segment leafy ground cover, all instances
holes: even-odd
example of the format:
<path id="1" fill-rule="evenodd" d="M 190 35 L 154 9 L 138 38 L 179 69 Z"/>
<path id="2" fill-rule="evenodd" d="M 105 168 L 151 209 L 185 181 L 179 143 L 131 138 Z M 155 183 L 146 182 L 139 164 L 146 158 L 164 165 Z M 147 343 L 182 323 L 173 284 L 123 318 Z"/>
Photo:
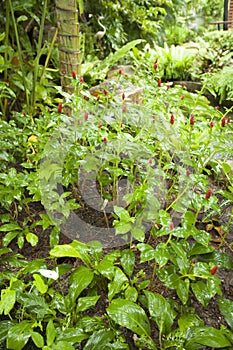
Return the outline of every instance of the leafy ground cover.
<path id="1" fill-rule="evenodd" d="M 160 61 L 155 57 L 154 61 L 141 66 L 137 76 L 137 84 L 144 89 L 137 104 L 126 100 L 124 91 L 131 80 L 135 81 L 135 77 L 128 78 L 118 71 L 113 82 L 113 91 L 107 86 L 93 96 L 83 80 L 74 73 L 72 79 L 76 91 L 72 96 L 58 89 L 61 97 L 54 106 L 46 107 L 34 119 L 26 113 L 15 112 L 9 122 L 1 121 L 1 172 L 0 176 L 1 222 L 0 230 L 1 244 L 1 263 L 0 340 L 2 349 L 138 349 L 231 349 L 233 345 L 232 322 L 233 305 L 232 296 L 232 203 L 233 197 L 232 148 L 232 123 L 229 110 L 225 112 L 211 106 L 202 93 L 189 93 L 184 85 L 175 85 L 161 81 L 159 67 Z"/>

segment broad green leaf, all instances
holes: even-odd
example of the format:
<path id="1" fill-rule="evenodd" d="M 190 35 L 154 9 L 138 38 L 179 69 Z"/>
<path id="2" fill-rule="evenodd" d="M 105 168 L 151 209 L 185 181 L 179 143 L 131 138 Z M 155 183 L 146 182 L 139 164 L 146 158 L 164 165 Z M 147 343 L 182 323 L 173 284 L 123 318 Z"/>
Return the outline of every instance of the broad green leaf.
<path id="1" fill-rule="evenodd" d="M 148 244 L 143 243 L 139 243 L 138 245 L 137 243 L 137 247 L 141 253 L 140 256 L 140 263 L 141 263 L 152 260 L 155 258 L 155 249 L 151 246 Z"/>
<path id="2" fill-rule="evenodd" d="M 34 332 L 31 332 L 31 337 L 34 343 L 38 348 L 42 348 L 44 345 L 44 341 L 43 337 L 40 333 L 36 332 L 32 331 Z"/>
<path id="3" fill-rule="evenodd" d="M 115 272 L 115 268 L 114 264 L 117 259 L 121 256 L 121 254 L 119 250 L 115 251 L 114 251 L 106 255 L 103 259 L 99 264 L 97 268 L 97 269 L 101 275 L 102 275 L 110 280 L 112 280 Z"/>
<path id="4" fill-rule="evenodd" d="M 130 249 L 126 249 L 122 251 L 121 260 L 121 266 L 122 266 L 125 273 L 130 277 L 132 274 L 134 270 L 135 258 L 135 256 L 132 250 Z"/>
<path id="5" fill-rule="evenodd" d="M 189 328 L 195 326 L 202 326 L 204 325 L 204 321 L 197 316 L 199 315 L 188 313 L 184 313 L 186 314 L 182 314 L 178 321 L 179 328 L 182 332 L 185 331 Z"/>
<path id="6" fill-rule="evenodd" d="M 115 322 L 121 326 L 129 329 L 139 335 L 149 337 L 150 333 L 150 324 L 147 316 L 144 310 L 140 306 L 136 304 L 131 301 L 122 299 L 114 299 L 111 303 L 109 307 L 107 308 L 107 312 L 110 318 Z"/>
<path id="7" fill-rule="evenodd" d="M 173 321 L 176 316 L 176 314 L 169 303 L 162 295 L 148 291 L 144 291 L 145 294 L 148 302 L 148 308 L 151 316 L 156 323 L 158 327 L 161 334 L 168 334 L 171 332 L 171 328 L 173 324 Z"/>
<path id="8" fill-rule="evenodd" d="M 65 341 L 59 341 L 58 343 L 54 344 L 52 349 L 55 350 L 75 350 L 75 347 L 67 342 Z"/>
<path id="9" fill-rule="evenodd" d="M 221 348 L 228 347 L 232 345 L 221 330 L 213 328 L 214 327 L 192 327 L 187 330 L 186 336 L 185 349 L 188 350 L 199 349 L 202 345 L 212 348 Z"/>
<path id="10" fill-rule="evenodd" d="M 36 246 L 36 245 L 38 242 L 38 236 L 33 233 L 29 232 L 26 236 L 26 238 L 27 242 L 28 242 L 30 243 L 32 247 Z"/>
<path id="11" fill-rule="evenodd" d="M 37 274 L 33 274 L 34 281 L 33 283 L 41 294 L 45 294 L 46 293 L 48 289 L 48 285 L 45 284 L 44 281 L 41 276 Z"/>
<path id="12" fill-rule="evenodd" d="M 115 271 L 113 281 L 111 281 L 108 285 L 108 297 L 110 301 L 111 301 L 114 296 L 121 291 L 124 284 L 128 282 L 128 278 L 127 277 L 120 268 L 116 267 L 115 266 Z"/>
<path id="13" fill-rule="evenodd" d="M 104 350 L 109 343 L 113 340 L 115 336 L 113 331 L 110 329 L 100 329 L 102 330 L 94 331 L 88 340 L 83 350 Z"/>
<path id="14" fill-rule="evenodd" d="M 78 343 L 85 339 L 89 338 L 89 334 L 85 333 L 83 329 L 81 328 L 77 328 L 77 326 L 74 328 L 68 328 L 62 331 L 60 331 L 56 338 L 58 340 L 56 341 L 63 340 L 64 340 L 69 343 L 72 344 Z M 93 320 L 93 318 L 90 319 Z M 92 330 L 93 332 L 93 327 Z"/>
<path id="15" fill-rule="evenodd" d="M 48 346 L 52 346 L 52 344 L 53 344 L 56 337 L 56 330 L 52 319 L 50 319 L 47 325 L 46 330 L 46 341 Z"/>
<path id="16" fill-rule="evenodd" d="M 154 255 L 156 263 L 159 265 L 159 268 L 163 267 L 168 261 L 170 256 L 168 251 L 167 246 L 165 243 L 159 243 L 156 247 L 154 251 Z"/>
<path id="17" fill-rule="evenodd" d="M 136 302 L 138 297 L 138 292 L 136 288 L 131 286 L 130 287 L 129 285 L 125 291 L 125 299 L 130 300 L 134 302 Z"/>
<path id="18" fill-rule="evenodd" d="M 232 269 L 233 267 L 233 261 L 231 257 L 225 253 L 221 251 L 216 250 L 212 252 L 209 252 L 211 253 L 200 257 L 199 260 L 206 262 L 210 262 L 219 267 L 220 268 Z"/>
<path id="19" fill-rule="evenodd" d="M 189 295 L 189 291 L 190 283 L 189 279 L 186 278 L 185 280 L 182 279 L 178 280 L 177 286 L 176 289 L 177 294 L 184 306 L 187 303 Z"/>
<path id="20" fill-rule="evenodd" d="M 77 312 L 81 312 L 85 311 L 94 306 L 95 306 L 100 297 L 98 294 L 97 296 L 81 297 L 78 299 Z"/>
<path id="21" fill-rule="evenodd" d="M 28 341 L 31 336 L 32 327 L 32 323 L 28 321 L 24 320 L 10 328 L 8 332 L 7 339 L 7 349 L 22 350 Z"/>
<path id="22" fill-rule="evenodd" d="M 19 231 L 11 231 L 13 232 L 9 232 L 5 235 L 4 236 L 2 240 L 3 247 L 4 246 L 8 246 L 11 241 L 20 234 L 22 233 Z"/>
<path id="23" fill-rule="evenodd" d="M 16 291 L 8 288 L 6 289 L 2 289 L 1 293 L 0 308 L 0 314 L 3 314 L 8 315 L 13 308 L 15 304 L 16 300 Z"/>
<path id="24" fill-rule="evenodd" d="M 198 281 L 195 283 L 191 283 L 191 287 L 194 294 L 197 299 L 203 306 L 207 306 L 209 302 L 212 297 L 212 294 L 210 294 L 206 285 L 203 281 Z"/>
<path id="25" fill-rule="evenodd" d="M 7 336 L 8 331 L 15 323 L 15 321 L 5 320 L 1 321 L 0 322 L 0 343 L 1 345 Z"/>
<path id="26" fill-rule="evenodd" d="M 84 266 L 80 266 L 72 273 L 69 280 L 70 286 L 69 291 L 67 297 L 68 302 L 70 303 L 70 307 L 74 308 L 75 304 L 75 301 L 83 290 L 88 287 L 88 286 L 92 281 L 94 276 L 94 272 Z"/>
<path id="27" fill-rule="evenodd" d="M 218 305 L 220 310 L 224 317 L 227 323 L 233 331 L 233 301 L 225 298 L 221 298 L 221 296 L 218 301 Z"/>
<path id="28" fill-rule="evenodd" d="M 15 231 L 20 231 L 23 229 L 16 223 L 7 223 L 9 224 L 5 224 L 1 226 L 0 227 L 0 231 L 4 232 Z"/>
<path id="29" fill-rule="evenodd" d="M 50 255 L 56 257 L 56 258 L 65 257 L 69 257 L 80 258 L 81 260 L 81 257 L 79 253 L 75 248 L 68 244 L 63 244 L 65 245 L 58 245 L 53 248 L 50 252 Z"/>

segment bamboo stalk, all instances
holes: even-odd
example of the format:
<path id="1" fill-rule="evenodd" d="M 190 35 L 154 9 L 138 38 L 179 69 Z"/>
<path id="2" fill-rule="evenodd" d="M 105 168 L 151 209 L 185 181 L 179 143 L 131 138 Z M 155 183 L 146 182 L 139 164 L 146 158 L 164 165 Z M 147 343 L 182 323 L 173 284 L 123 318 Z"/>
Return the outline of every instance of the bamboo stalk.
<path id="1" fill-rule="evenodd" d="M 80 76 L 81 64 L 80 33 L 79 16 L 78 18 L 79 12 L 78 4 L 77 0 L 56 0 L 56 8 L 58 28 L 58 36 L 59 50 L 60 66 L 61 84 L 64 91 L 69 92 L 73 92 L 73 86 L 71 86 L 71 81 L 72 71 L 74 71 Z"/>

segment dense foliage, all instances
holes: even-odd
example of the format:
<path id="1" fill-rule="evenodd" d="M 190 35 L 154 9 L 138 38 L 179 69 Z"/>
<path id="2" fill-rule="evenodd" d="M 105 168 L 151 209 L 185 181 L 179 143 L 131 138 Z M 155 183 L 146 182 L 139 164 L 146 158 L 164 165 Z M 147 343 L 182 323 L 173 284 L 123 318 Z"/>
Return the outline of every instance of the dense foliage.
<path id="1" fill-rule="evenodd" d="M 214 348 L 231 350 L 233 345 L 233 304 L 229 290 L 223 289 L 232 271 L 233 184 L 232 91 L 232 56 L 231 35 L 226 32 L 210 32 L 182 46 L 173 42 L 173 30 L 178 31 L 178 24 L 187 29 L 185 35 L 179 37 L 179 44 L 203 30 L 203 26 L 191 27 L 192 15 L 204 16 L 206 22 L 222 16 L 222 1 L 146 1 L 84 1 L 85 9 L 80 19 L 83 55 L 82 76 L 73 71 L 69 78 L 73 93 L 63 91 L 59 79 L 59 60 L 56 37 L 55 3 L 4 0 L 0 15 L 5 31 L 0 34 L 0 116 L 0 258 L 0 348 L 17 350 L 26 349 L 58 350 L 91 349 L 172 349 L 189 350 Z M 209 310 L 214 305 L 219 317 L 209 325 L 201 310 Z M 95 38 L 95 34 L 99 29 L 98 16 L 103 16 L 102 22 L 107 29 L 102 41 Z M 211 105 L 206 96 L 207 92 L 211 93 L 215 103 L 228 101 L 231 105 L 227 108 Z M 189 85 L 195 78 L 200 85 L 199 91 L 189 92 Z M 90 82 L 101 82 L 97 87 L 91 87 Z M 62 233 L 66 236 L 66 241 L 61 242 Z M 113 67 L 110 78 L 105 78 Z"/>

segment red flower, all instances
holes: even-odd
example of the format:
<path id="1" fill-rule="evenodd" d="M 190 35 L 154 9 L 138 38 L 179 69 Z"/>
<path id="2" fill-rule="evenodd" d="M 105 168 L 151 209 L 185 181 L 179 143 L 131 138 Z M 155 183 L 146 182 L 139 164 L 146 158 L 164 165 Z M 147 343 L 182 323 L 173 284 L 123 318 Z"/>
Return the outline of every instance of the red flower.
<path id="1" fill-rule="evenodd" d="M 102 128 L 103 124 L 102 121 L 100 124 L 99 122 L 98 128 Z"/>
<path id="2" fill-rule="evenodd" d="M 181 100 L 184 100 L 185 98 L 185 96 L 183 94 L 181 97 Z"/>
<path id="3" fill-rule="evenodd" d="M 186 170 L 186 175 L 189 176 L 190 176 L 191 173 L 189 169 Z"/>
<path id="4" fill-rule="evenodd" d="M 123 74 L 123 70 L 121 69 L 119 69 L 118 72 L 121 76 Z"/>
<path id="5" fill-rule="evenodd" d="M 103 139 L 104 144 L 105 143 L 107 143 L 107 138 L 105 136 Z"/>
<path id="6" fill-rule="evenodd" d="M 221 126 L 224 127 L 226 123 L 226 118 L 224 116 L 221 121 Z"/>
<path id="7" fill-rule="evenodd" d="M 125 103 L 122 108 L 122 112 L 126 112 L 126 110 L 127 108 Z"/>
<path id="8" fill-rule="evenodd" d="M 210 121 L 209 126 L 212 128 L 214 125 L 214 121 Z"/>
<path id="9" fill-rule="evenodd" d="M 148 161 L 150 165 L 151 164 L 152 164 L 153 161 L 151 157 Z"/>
<path id="10" fill-rule="evenodd" d="M 174 223 L 172 222 L 170 222 L 169 226 L 170 230 L 173 230 L 174 228 Z"/>
<path id="11" fill-rule="evenodd" d="M 158 64 L 159 63 L 155 62 L 153 67 L 155 71 L 156 69 L 157 71 L 158 65 Z"/>
<path id="12" fill-rule="evenodd" d="M 73 79 L 76 79 L 76 73 L 73 69 L 72 71 L 72 75 Z"/>
<path id="13" fill-rule="evenodd" d="M 192 114 L 191 113 L 190 121 L 190 125 L 194 125 L 195 121 L 194 119 L 194 115 Z"/>
<path id="14" fill-rule="evenodd" d="M 60 113 L 62 112 L 62 102 L 60 102 L 58 103 L 57 112 Z"/>
<path id="15" fill-rule="evenodd" d="M 181 84 L 182 88 L 186 87 L 185 86 L 185 84 L 183 80 Z"/>
<path id="16" fill-rule="evenodd" d="M 170 117 L 170 123 L 173 124 L 174 124 L 175 120 L 175 117 L 173 113 L 172 113 Z"/>
<path id="17" fill-rule="evenodd" d="M 106 96 L 108 93 L 105 87 L 103 90 L 104 95 Z"/>
<path id="18" fill-rule="evenodd" d="M 218 270 L 218 266 L 215 265 L 210 271 L 211 275 L 215 275 Z"/>
<path id="19" fill-rule="evenodd" d="M 157 87 L 161 87 L 161 79 L 158 79 L 157 85 L 159 86 Z"/>
<path id="20" fill-rule="evenodd" d="M 208 189 L 205 196 L 206 199 L 209 199 L 212 193 L 212 190 L 210 189 Z"/>
<path id="21" fill-rule="evenodd" d="M 84 78 L 82 77 L 80 77 L 80 83 L 84 83 Z"/>
<path id="22" fill-rule="evenodd" d="M 122 100 L 126 99 L 125 98 L 125 93 L 123 91 L 122 96 Z"/>
<path id="23" fill-rule="evenodd" d="M 88 119 L 88 112 L 85 112 L 84 115 L 84 120 L 87 121 Z"/>
<path id="24" fill-rule="evenodd" d="M 230 123 L 231 121 L 231 116 L 228 116 L 227 121 L 227 123 Z"/>

